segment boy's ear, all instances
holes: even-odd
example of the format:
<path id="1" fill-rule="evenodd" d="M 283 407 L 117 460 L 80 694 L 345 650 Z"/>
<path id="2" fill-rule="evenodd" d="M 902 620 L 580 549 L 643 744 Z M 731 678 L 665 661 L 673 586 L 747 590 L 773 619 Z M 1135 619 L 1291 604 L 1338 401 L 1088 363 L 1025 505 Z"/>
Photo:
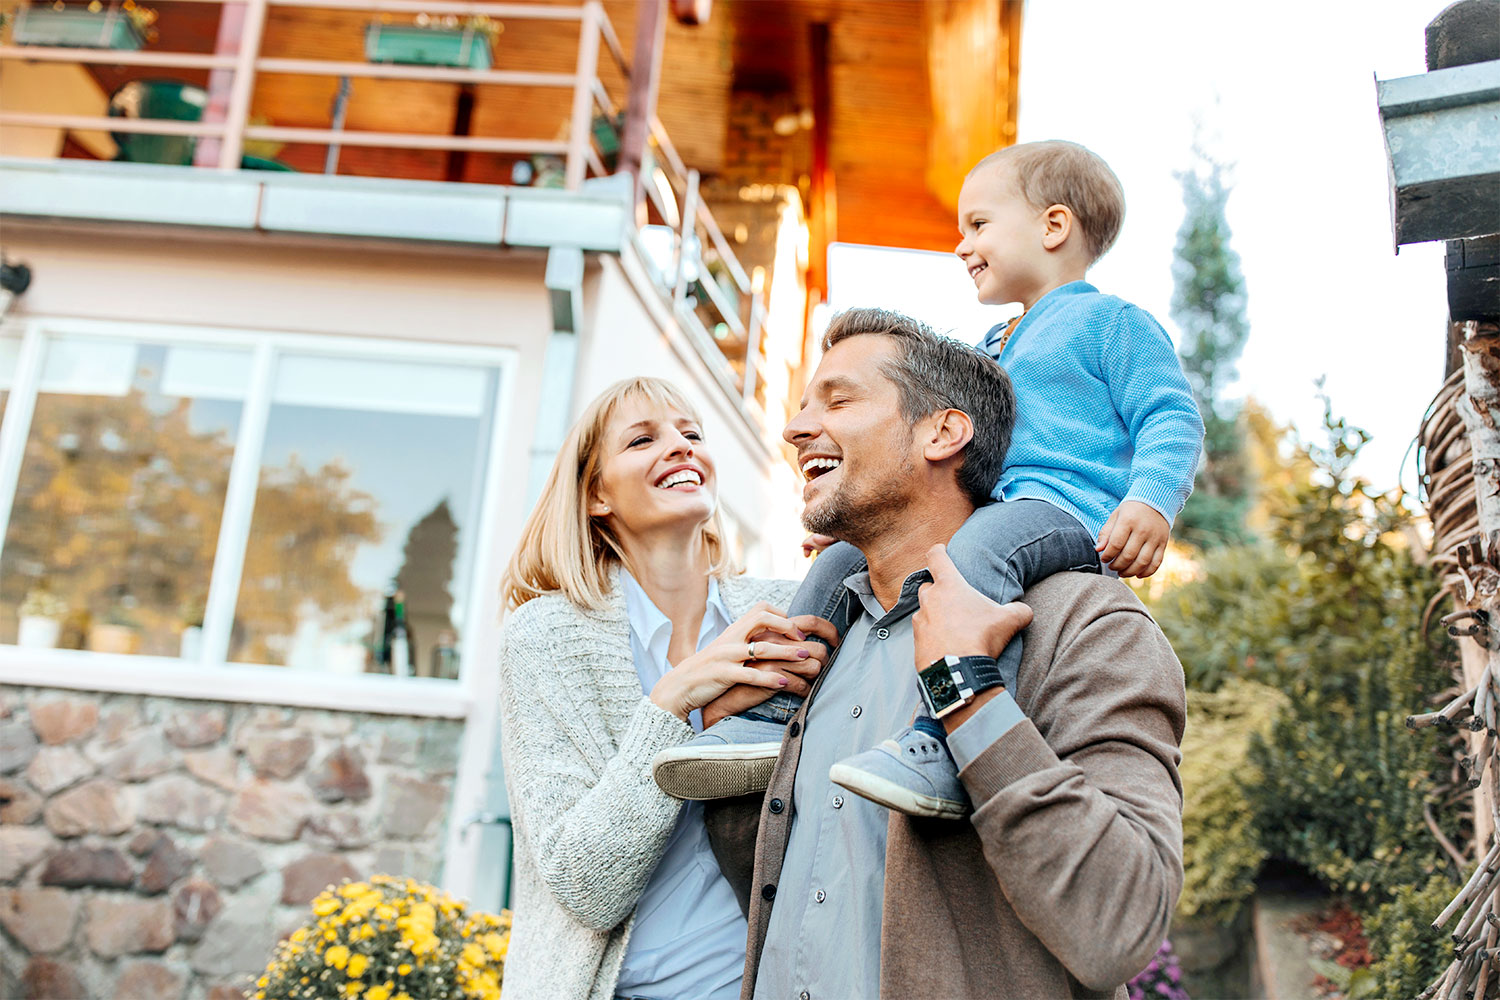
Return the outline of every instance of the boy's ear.
<path id="1" fill-rule="evenodd" d="M 974 426 L 971 416 L 962 410 L 949 408 L 931 416 L 922 453 L 926 459 L 933 462 L 941 462 L 958 455 L 974 437 Z"/>
<path id="2" fill-rule="evenodd" d="M 1070 208 L 1060 204 L 1054 204 L 1043 212 L 1044 229 L 1043 245 L 1046 250 L 1055 250 L 1063 246 L 1070 236 L 1076 221 Z"/>

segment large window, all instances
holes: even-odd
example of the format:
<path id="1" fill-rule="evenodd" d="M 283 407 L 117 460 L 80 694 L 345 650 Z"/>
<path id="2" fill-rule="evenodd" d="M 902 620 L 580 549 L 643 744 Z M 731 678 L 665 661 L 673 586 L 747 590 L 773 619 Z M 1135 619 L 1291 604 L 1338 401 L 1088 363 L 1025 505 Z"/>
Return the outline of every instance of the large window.
<path id="1" fill-rule="evenodd" d="M 339 674 L 374 673 L 456 679 L 471 607 L 475 557 L 507 353 L 493 350 L 206 331 L 170 332 L 74 324 L 0 340 L 0 515 L 9 514 L 0 546 L 0 644 L 174 658 L 197 664 L 254 664 Z"/>

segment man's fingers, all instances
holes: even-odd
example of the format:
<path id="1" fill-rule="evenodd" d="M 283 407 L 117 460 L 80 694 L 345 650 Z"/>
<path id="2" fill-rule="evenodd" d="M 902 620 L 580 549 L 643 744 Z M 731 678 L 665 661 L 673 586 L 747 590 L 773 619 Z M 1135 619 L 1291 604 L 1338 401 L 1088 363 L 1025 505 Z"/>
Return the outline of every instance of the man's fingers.
<path id="1" fill-rule="evenodd" d="M 741 641 L 749 641 L 750 637 L 762 632 L 772 632 L 795 641 L 803 641 L 804 634 L 785 616 L 774 609 L 770 609 L 751 613 L 741 618 L 736 624 Z"/>
<path id="2" fill-rule="evenodd" d="M 1025 628 L 1032 622 L 1034 614 L 1031 608 L 1026 604 L 1016 601 L 1001 606 L 1001 610 L 1004 614 L 1008 624 L 1013 624 L 1017 631 Z"/>
<path id="3" fill-rule="evenodd" d="M 947 553 L 945 545 L 940 543 L 931 547 L 927 554 L 927 567 L 935 583 L 941 583 L 957 579 L 962 581 L 962 576 L 958 571 Z"/>
<path id="4" fill-rule="evenodd" d="M 789 619 L 795 627 L 809 637 L 821 638 L 830 646 L 836 646 L 839 640 L 837 631 L 831 622 L 811 614 L 795 616 Z"/>

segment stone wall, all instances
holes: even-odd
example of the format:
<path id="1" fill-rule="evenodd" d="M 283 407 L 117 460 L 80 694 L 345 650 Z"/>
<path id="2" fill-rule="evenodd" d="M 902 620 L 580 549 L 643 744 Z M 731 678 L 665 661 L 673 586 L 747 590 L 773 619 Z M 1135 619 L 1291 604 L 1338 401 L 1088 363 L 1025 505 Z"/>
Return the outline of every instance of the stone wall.
<path id="1" fill-rule="evenodd" d="M 17 687 L 0 688 L 0 997 L 57 1000 L 231 1000 L 262 969 L 275 942 L 305 920 L 308 902 L 327 884 L 383 872 L 432 881 L 438 877 L 462 724 L 452 721 Z"/>

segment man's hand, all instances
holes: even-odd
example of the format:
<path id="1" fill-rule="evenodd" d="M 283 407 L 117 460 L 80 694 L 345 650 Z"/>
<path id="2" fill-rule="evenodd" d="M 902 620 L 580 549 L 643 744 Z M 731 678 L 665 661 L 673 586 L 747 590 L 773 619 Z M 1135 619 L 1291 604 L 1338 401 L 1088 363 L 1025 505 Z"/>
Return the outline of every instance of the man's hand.
<path id="1" fill-rule="evenodd" d="M 1002 605 L 974 589 L 961 575 L 948 556 L 944 545 L 938 544 L 928 551 L 928 567 L 934 581 L 922 585 L 918 591 L 920 606 L 913 618 L 916 670 L 922 670 L 944 655 L 998 657 L 1010 640 L 1030 623 L 1033 614 L 1027 606 L 1018 602 Z"/>
<path id="2" fill-rule="evenodd" d="M 791 645 L 808 652 L 806 658 L 794 660 L 747 661 L 763 668 L 781 672 L 788 682 L 783 690 L 804 698 L 839 641 L 837 631 L 830 622 L 812 615 L 800 615 L 790 619 L 793 625 L 806 636 L 805 640 Z M 739 683 L 729 689 L 702 708 L 702 721 L 705 729 L 726 717 L 739 714 L 762 703 L 777 692 L 769 688 Z M 785 641 L 780 637 L 768 632 L 749 636 L 752 641 Z"/>
<path id="3" fill-rule="evenodd" d="M 836 543 L 837 539 L 831 536 L 813 533 L 807 536 L 803 541 L 801 546 L 804 557 L 812 557 L 815 553 L 819 553 Z"/>
<path id="4" fill-rule="evenodd" d="M 1101 562 L 1117 572 L 1122 577 L 1148 577 L 1158 570 L 1165 555 L 1171 527 L 1160 513 L 1145 503 L 1127 500 L 1121 503 L 1102 527 L 1096 546 Z"/>

